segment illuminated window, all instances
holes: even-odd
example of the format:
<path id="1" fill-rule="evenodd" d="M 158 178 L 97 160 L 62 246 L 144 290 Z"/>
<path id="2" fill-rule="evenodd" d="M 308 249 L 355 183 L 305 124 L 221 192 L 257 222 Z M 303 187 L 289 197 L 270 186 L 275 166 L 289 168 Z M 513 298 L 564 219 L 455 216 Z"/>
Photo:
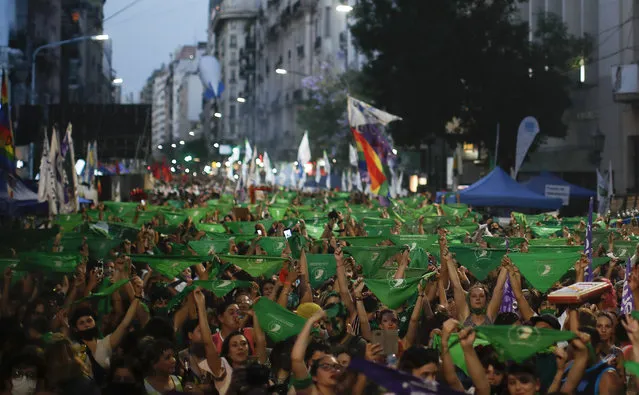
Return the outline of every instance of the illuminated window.
<path id="1" fill-rule="evenodd" d="M 474 144 L 470 143 L 463 143 L 463 151 L 466 152 L 473 152 L 475 149 Z"/>

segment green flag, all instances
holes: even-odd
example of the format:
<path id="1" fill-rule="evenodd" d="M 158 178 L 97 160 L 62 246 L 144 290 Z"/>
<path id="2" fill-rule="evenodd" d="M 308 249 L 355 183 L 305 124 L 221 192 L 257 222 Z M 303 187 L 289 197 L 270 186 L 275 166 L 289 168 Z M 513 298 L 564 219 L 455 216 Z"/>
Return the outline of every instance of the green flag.
<path id="1" fill-rule="evenodd" d="M 23 271 L 36 271 L 41 270 L 46 272 L 61 273 L 70 273 L 74 272 L 77 266 L 81 261 L 81 257 L 79 254 L 65 253 L 52 253 L 26 252 L 18 255 L 20 263 L 16 268 L 16 270 Z"/>
<path id="2" fill-rule="evenodd" d="M 543 238 L 547 238 L 551 236 L 562 236 L 562 226 L 541 226 L 531 225 L 530 228 L 533 234 L 537 237 Z"/>
<path id="3" fill-rule="evenodd" d="M 203 231 L 207 233 L 225 233 L 226 231 L 223 225 L 222 224 L 210 223 L 198 223 L 194 226 L 200 231 Z"/>
<path id="4" fill-rule="evenodd" d="M 625 371 L 637 377 L 639 377 L 639 363 L 632 361 L 625 361 L 624 364 Z"/>
<path id="5" fill-rule="evenodd" d="M 323 283 L 336 274 L 336 261 L 334 255 L 330 254 L 306 254 L 307 263 L 310 283 L 311 283 L 311 287 L 315 289 L 320 287 Z"/>
<path id="6" fill-rule="evenodd" d="M 352 256 L 355 260 L 356 265 L 361 265 L 363 269 L 363 273 L 365 277 L 372 277 L 384 264 L 388 260 L 403 250 L 404 246 L 384 246 L 380 247 L 348 247 L 344 248 L 344 253 Z"/>
<path id="7" fill-rule="evenodd" d="M 489 326 L 478 326 L 475 329 L 479 337 L 489 342 L 496 350 L 503 360 L 512 360 L 519 363 L 523 362 L 537 353 L 545 350 L 556 343 L 564 341 L 570 341 L 577 336 L 572 332 L 526 326 L 491 325 Z"/>
<path id="8" fill-rule="evenodd" d="M 305 249 L 308 242 L 306 238 L 299 233 L 292 233 L 292 237 L 288 238 L 288 242 L 290 247 L 292 256 L 296 259 L 300 259 L 302 249 Z"/>
<path id="9" fill-rule="evenodd" d="M 506 238 L 498 237 L 490 237 L 484 236 L 483 239 L 490 247 L 497 248 L 506 248 Z M 509 237 L 508 240 L 509 246 L 512 248 L 519 247 L 526 239 L 522 237 Z"/>
<path id="10" fill-rule="evenodd" d="M 479 248 L 471 248 L 464 246 L 450 246 L 449 251 L 455 254 L 455 258 L 459 264 L 466 267 L 480 282 L 487 278 L 489 273 L 498 268 L 501 264 L 501 260 L 506 253 L 506 249 L 499 249 L 489 248 L 485 249 Z"/>
<path id="11" fill-rule="evenodd" d="M 518 254 L 511 254 L 510 257 L 512 261 L 517 267 L 528 282 L 534 287 L 543 293 L 547 292 L 550 288 L 566 274 L 570 268 L 572 268 L 579 257 L 572 254 L 541 254 L 522 253 Z"/>
<path id="12" fill-rule="evenodd" d="M 538 239 L 532 239 L 528 241 L 528 242 L 531 247 L 544 246 L 566 246 L 568 241 L 567 239 L 563 238 L 556 238 L 552 239 L 544 238 L 540 238 Z"/>
<path id="13" fill-rule="evenodd" d="M 451 334 L 448 342 L 450 355 L 455 366 L 461 369 L 464 373 L 468 375 L 468 372 L 464 356 L 464 353 L 458 338 L 458 334 L 456 333 Z M 434 348 L 441 352 L 441 336 L 437 334 L 433 336 L 433 348 Z M 473 342 L 473 347 L 490 345 L 490 343 L 485 340 L 476 337 L 474 344 Z"/>
<path id="14" fill-rule="evenodd" d="M 111 283 L 107 280 L 103 281 L 98 292 L 93 293 L 74 302 L 75 304 L 84 302 L 89 300 L 98 299 L 98 313 L 102 315 L 103 314 L 109 313 L 111 305 L 109 300 L 105 298 L 109 297 L 130 281 L 129 279 L 124 279 L 115 283 Z"/>
<path id="15" fill-rule="evenodd" d="M 185 256 L 169 256 L 147 255 L 143 254 L 141 255 L 131 255 L 132 262 L 140 262 L 149 264 L 153 270 L 170 279 L 176 278 L 185 268 L 202 263 L 203 259 L 202 257 Z"/>
<path id="16" fill-rule="evenodd" d="M 380 243 L 387 239 L 383 237 L 377 236 L 369 236 L 365 237 L 339 237 L 339 240 L 348 243 L 349 246 L 360 247 L 371 247 L 376 246 Z"/>
<path id="17" fill-rule="evenodd" d="M 391 235 L 391 230 L 390 226 L 371 226 L 373 225 L 365 227 L 366 234 L 370 237 L 370 236 L 377 237 L 381 237 L 385 240 L 389 239 Z"/>
<path id="18" fill-rule="evenodd" d="M 227 254 L 229 251 L 229 241 L 224 239 L 218 239 L 214 240 L 203 240 L 191 241 L 187 244 L 197 253 L 198 256 L 208 256 L 214 254 Z"/>
<path id="19" fill-rule="evenodd" d="M 304 327 L 306 320 L 303 318 L 289 311 L 275 302 L 265 298 L 260 298 L 253 307 L 253 309 L 258 319 L 260 326 L 265 333 L 270 337 L 273 342 L 280 342 L 292 336 L 298 335 Z"/>
<path id="20" fill-rule="evenodd" d="M 434 235 L 430 234 L 426 235 L 391 235 L 390 240 L 396 245 L 402 246 L 403 245 L 408 245 L 412 252 L 416 247 L 420 247 L 425 250 L 428 251 L 433 248 L 439 249 L 438 240 L 438 235 Z"/>
<path id="21" fill-rule="evenodd" d="M 268 278 L 276 274 L 281 270 L 285 259 L 280 257 L 258 256 L 225 255 L 224 255 L 218 257 L 221 261 L 231 263 L 239 267 L 253 277 L 259 277 L 263 276 Z"/>
<path id="22" fill-rule="evenodd" d="M 268 256 L 273 256 L 280 257 L 286 245 L 286 239 L 283 237 L 261 237 L 257 244 L 266 252 Z"/>
<path id="23" fill-rule="evenodd" d="M 417 292 L 417 288 L 420 281 L 429 277 L 435 273 L 431 272 L 422 277 L 399 279 L 377 279 L 365 278 L 364 282 L 371 292 L 385 305 L 392 309 L 396 309 Z"/>
<path id="24" fill-rule="evenodd" d="M 224 297 L 234 289 L 237 288 L 251 288 L 251 283 L 247 281 L 216 280 L 197 280 L 192 283 L 193 286 L 202 288 L 212 292 L 216 296 L 220 298 Z"/>

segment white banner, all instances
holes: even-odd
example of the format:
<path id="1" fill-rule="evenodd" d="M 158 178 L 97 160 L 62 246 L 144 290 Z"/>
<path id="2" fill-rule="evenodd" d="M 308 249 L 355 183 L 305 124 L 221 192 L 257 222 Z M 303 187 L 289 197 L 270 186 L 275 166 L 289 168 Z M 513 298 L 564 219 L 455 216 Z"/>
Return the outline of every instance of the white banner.
<path id="1" fill-rule="evenodd" d="M 569 204 L 570 192 L 570 186 L 562 185 L 558 185 L 546 184 L 545 187 L 545 191 L 544 195 L 549 198 L 558 198 L 562 200 L 564 206 L 567 206 Z"/>
<path id="2" fill-rule="evenodd" d="M 523 119 L 519 126 L 517 138 L 516 153 L 516 158 L 514 176 L 516 177 L 523 163 L 528 151 L 540 129 L 538 122 L 534 117 L 530 116 Z"/>

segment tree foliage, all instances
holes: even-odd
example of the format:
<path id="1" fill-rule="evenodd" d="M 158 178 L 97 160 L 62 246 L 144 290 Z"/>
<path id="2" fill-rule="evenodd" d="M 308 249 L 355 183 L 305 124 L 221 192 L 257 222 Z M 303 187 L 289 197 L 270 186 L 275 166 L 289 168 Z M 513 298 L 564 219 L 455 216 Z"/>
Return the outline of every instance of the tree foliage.
<path id="1" fill-rule="evenodd" d="M 542 136 L 564 137 L 567 129 L 561 118 L 571 103 L 569 90 L 574 82 L 571 73 L 579 59 L 590 52 L 589 38 L 579 39 L 569 34 L 560 19 L 551 15 L 541 18 L 533 41 L 529 41 L 528 25 L 517 18 L 517 0 L 360 0 L 354 11 L 354 21 L 351 30 L 356 45 L 369 60 L 363 71 L 375 94 L 374 99 L 385 110 L 403 117 L 405 121 L 396 123 L 392 126 L 393 138 L 401 145 L 414 145 L 442 137 L 452 142 L 461 140 L 483 144 L 491 149 L 495 146 L 496 126 L 500 125 L 500 163 L 508 167 L 513 163 L 517 130 L 522 118 L 531 115 L 538 119 Z M 446 133 L 446 124 L 455 118 L 460 120 L 460 135 L 452 136 Z"/>
<path id="2" fill-rule="evenodd" d="M 325 149 L 330 157 L 348 158 L 348 142 L 352 141 L 348 124 L 347 111 L 347 98 L 349 94 L 361 100 L 366 100 L 363 76 L 359 71 L 351 70 L 341 73 L 326 63 L 321 66 L 320 73 L 304 78 L 302 82 L 304 88 L 308 93 L 308 98 L 301 102 L 297 114 L 297 123 L 300 128 L 309 132 L 309 138 L 313 157 L 320 157 Z"/>

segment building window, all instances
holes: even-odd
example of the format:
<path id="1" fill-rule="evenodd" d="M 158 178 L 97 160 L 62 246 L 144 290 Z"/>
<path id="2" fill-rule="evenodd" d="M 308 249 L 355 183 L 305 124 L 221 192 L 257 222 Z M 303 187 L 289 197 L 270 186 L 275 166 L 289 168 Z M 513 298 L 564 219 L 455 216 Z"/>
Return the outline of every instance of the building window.
<path id="1" fill-rule="evenodd" d="M 331 7 L 327 7 L 325 8 L 324 19 L 324 36 L 326 37 L 330 37 L 331 29 L 331 25 L 330 21 L 331 15 Z"/>
<path id="2" fill-rule="evenodd" d="M 231 51 L 229 57 L 230 63 L 232 64 L 236 64 L 237 60 L 237 52 L 235 51 Z"/>
<path id="3" fill-rule="evenodd" d="M 236 82 L 236 70 L 234 69 L 230 69 L 229 78 L 230 82 L 232 83 Z"/>
<path id="4" fill-rule="evenodd" d="M 229 118 L 231 119 L 235 119 L 236 115 L 236 109 L 235 105 L 230 105 L 229 108 Z"/>
<path id="5" fill-rule="evenodd" d="M 230 35 L 229 40 L 229 47 L 232 48 L 237 48 L 237 36 L 235 35 Z"/>

